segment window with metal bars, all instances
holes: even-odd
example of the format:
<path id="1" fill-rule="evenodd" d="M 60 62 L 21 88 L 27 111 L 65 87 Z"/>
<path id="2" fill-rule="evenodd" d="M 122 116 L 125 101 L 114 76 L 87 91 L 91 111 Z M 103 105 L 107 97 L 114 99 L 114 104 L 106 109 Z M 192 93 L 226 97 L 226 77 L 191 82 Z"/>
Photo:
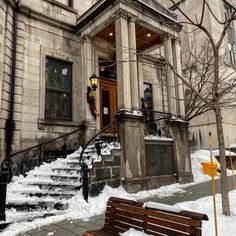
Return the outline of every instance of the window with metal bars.
<path id="1" fill-rule="evenodd" d="M 72 63 L 46 57 L 46 71 L 45 76 L 46 74 L 45 89 L 45 119 L 68 120 L 72 120 Z"/>

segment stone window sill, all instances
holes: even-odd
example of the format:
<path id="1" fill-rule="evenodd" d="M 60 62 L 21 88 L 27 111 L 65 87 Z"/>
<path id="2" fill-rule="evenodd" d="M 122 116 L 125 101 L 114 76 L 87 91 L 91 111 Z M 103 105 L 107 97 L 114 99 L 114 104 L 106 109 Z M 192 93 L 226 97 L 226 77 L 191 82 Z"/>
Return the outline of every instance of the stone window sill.
<path id="1" fill-rule="evenodd" d="M 65 126 L 74 127 L 78 127 L 82 124 L 81 123 L 72 121 L 54 120 L 42 119 L 38 119 L 38 122 L 39 126 L 44 125 L 59 126 Z"/>

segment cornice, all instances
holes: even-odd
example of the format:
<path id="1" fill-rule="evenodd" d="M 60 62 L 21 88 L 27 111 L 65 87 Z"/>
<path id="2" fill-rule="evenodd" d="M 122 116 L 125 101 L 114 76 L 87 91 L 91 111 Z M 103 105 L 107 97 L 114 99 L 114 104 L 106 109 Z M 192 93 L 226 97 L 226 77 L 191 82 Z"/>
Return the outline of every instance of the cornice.
<path id="1" fill-rule="evenodd" d="M 17 8 L 17 0 L 4 0 L 6 4 L 11 6 L 13 9 Z"/>
<path id="2" fill-rule="evenodd" d="M 44 15 L 33 10 L 28 8 L 27 6 L 21 5 L 19 7 L 19 13 L 20 13 L 27 16 L 28 17 L 45 23 L 55 27 L 75 33 L 75 26 L 59 21 L 46 15 Z M 46 0 L 49 1 L 51 0 Z"/>

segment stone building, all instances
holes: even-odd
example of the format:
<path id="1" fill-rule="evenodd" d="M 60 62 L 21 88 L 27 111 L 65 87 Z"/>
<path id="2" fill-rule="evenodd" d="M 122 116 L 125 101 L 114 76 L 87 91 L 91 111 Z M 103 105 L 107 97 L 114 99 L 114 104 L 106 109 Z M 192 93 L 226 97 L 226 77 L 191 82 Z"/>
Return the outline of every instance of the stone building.
<path id="1" fill-rule="evenodd" d="M 213 136 L 213 147 L 217 149 L 218 147 L 218 143 L 216 131 L 216 125 L 215 116 L 213 112 L 210 111 L 202 115 L 191 120 L 189 125 L 191 149 L 209 149 L 209 132 L 212 132 Z M 236 38 L 235 31 L 235 21 L 230 26 L 222 44 L 221 53 L 226 55 L 224 63 L 224 68 L 220 68 L 227 74 L 235 73 L 235 62 L 236 64 L 235 49 Z M 230 144 L 236 144 L 236 107 L 233 102 L 231 107 L 225 108 L 222 109 L 222 119 L 225 138 L 225 142 L 228 147 L 227 136 L 228 136 Z M 195 14 L 200 18 L 202 6 L 198 1 L 190 0 L 183 0 L 177 1 L 175 6 L 167 0 L 163 0 L 162 3 L 179 15 L 179 22 L 183 19 L 182 13 L 177 13 L 176 5 L 177 5 L 186 13 L 192 18 Z M 225 21 L 225 14 L 229 15 L 236 7 L 236 2 L 233 0 L 210 0 L 209 4 L 216 17 L 221 21 Z M 212 35 L 213 39 L 217 39 L 223 30 L 222 26 L 215 20 L 213 15 L 206 9 L 204 16 L 204 24 Z M 181 34 L 180 32 L 182 54 L 186 53 L 190 44 L 191 44 L 193 40 L 192 33 L 193 27 L 185 24 L 182 29 Z M 204 42 L 204 34 L 199 33 L 198 35 L 195 35 L 195 40 L 200 47 L 202 42 Z"/>
<path id="2" fill-rule="evenodd" d="M 192 181 L 188 143 L 188 124 L 182 120 L 184 118 L 183 89 L 180 85 L 176 91 L 175 86 L 180 82 L 165 66 L 160 59 L 149 55 L 155 48 L 160 48 L 177 70 L 181 72 L 179 36 L 181 28 L 174 13 L 155 0 L 102 0 L 98 1 L 92 0 L 0 0 L 0 110 L 0 139 L 1 161 L 9 150 L 13 152 L 21 150 L 70 132 L 81 127 L 82 138 L 79 142 L 84 143 L 96 133 L 113 121 L 115 114 L 119 119 L 119 128 L 123 168 L 122 176 L 127 190 L 134 191 L 167 183 Z M 139 111 L 142 106 L 141 99 L 145 97 L 144 91 L 149 91 L 149 107 L 161 114 L 169 114 L 168 123 L 171 137 L 161 140 L 150 140 L 145 143 L 143 114 Z M 89 99 L 86 94 L 91 85 L 89 79 L 94 72 L 100 78 L 98 87 Z M 150 171 L 151 165 L 157 166 L 163 162 L 167 172 L 160 175 L 154 171 Z M 163 156 L 170 149 L 165 161 L 154 156 L 161 148 Z M 145 145 L 154 146 L 154 153 L 149 153 Z M 88 101 L 95 98 L 94 93 L 96 97 L 96 102 L 94 106 L 89 106 Z M 105 134 L 109 136 L 113 131 L 111 130 Z"/>

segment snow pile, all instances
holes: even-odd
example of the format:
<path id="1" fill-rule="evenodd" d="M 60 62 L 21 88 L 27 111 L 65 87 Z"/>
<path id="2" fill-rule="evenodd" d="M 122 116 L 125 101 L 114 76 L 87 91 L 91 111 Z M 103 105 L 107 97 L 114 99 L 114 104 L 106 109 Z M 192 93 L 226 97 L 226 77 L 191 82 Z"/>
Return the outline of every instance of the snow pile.
<path id="1" fill-rule="evenodd" d="M 208 215 L 209 219 L 209 221 L 203 221 L 203 233 L 202 235 L 206 236 L 211 235 L 215 235 L 213 205 L 213 200 L 212 195 L 208 197 L 202 198 L 196 201 L 185 202 L 176 204 L 174 205 L 176 206 L 186 210 L 193 211 L 201 212 Z M 221 202 L 221 195 L 219 194 L 216 195 L 217 217 L 218 223 L 218 235 L 223 236 L 235 235 L 236 229 L 236 223 L 235 225 L 236 219 L 236 190 L 229 192 L 230 203 L 231 207 L 231 217 L 229 217 L 222 215 Z"/>
<path id="2" fill-rule="evenodd" d="M 194 183 L 199 183 L 211 180 L 211 177 L 203 173 L 203 169 L 201 165 L 201 162 L 210 162 L 210 151 L 206 150 L 199 150 L 191 154 L 192 171 L 194 179 Z M 220 166 L 218 161 L 213 156 L 213 161 L 216 162 L 218 167 Z"/>
<path id="3" fill-rule="evenodd" d="M 233 156 L 236 156 L 236 153 L 235 153 L 231 151 L 225 150 L 225 156 L 231 156 L 229 155 Z M 212 152 L 214 156 L 219 156 L 219 150 L 215 150 Z"/>
<path id="4" fill-rule="evenodd" d="M 155 196 L 162 198 L 172 195 L 177 192 L 184 192 L 184 191 L 179 184 L 174 184 L 169 186 L 164 186 L 158 189 L 146 191 L 142 191 L 134 194 L 129 194 L 121 187 L 114 189 L 110 187 L 106 186 L 103 191 L 99 196 L 89 199 L 89 203 L 85 202 L 82 196 L 81 191 L 77 193 L 74 197 L 69 200 L 69 206 L 65 213 L 57 216 L 48 217 L 44 219 L 43 218 L 35 220 L 31 222 L 27 222 L 17 223 L 10 225 L 6 231 L 0 236 L 13 236 L 23 232 L 38 228 L 41 226 L 50 224 L 65 220 L 82 219 L 86 220 L 93 216 L 99 215 L 105 211 L 107 201 L 111 196 L 125 198 L 135 200 L 143 199 L 148 197 Z"/>
<path id="5" fill-rule="evenodd" d="M 146 135 L 145 138 L 145 140 L 154 140 L 169 141 L 173 141 L 173 139 L 171 138 L 166 137 L 162 137 L 155 135 Z"/>
<path id="6" fill-rule="evenodd" d="M 133 200 L 138 200 L 156 196 L 160 198 L 168 197 L 177 193 L 183 193 L 185 192 L 184 188 L 189 185 L 172 184 L 174 185 L 164 186 L 154 190 L 143 191 L 133 194 L 129 194 L 121 187 L 114 189 L 106 186 L 103 191 L 99 196 L 89 199 L 89 203 L 85 202 L 80 191 L 75 194 L 72 198 L 68 200 L 68 209 L 62 212 L 61 215 L 38 219 L 31 222 L 16 223 L 9 226 L 7 230 L 0 235 L 3 236 L 13 236 L 26 231 L 38 228 L 41 226 L 65 220 L 81 219 L 86 220 L 93 216 L 99 215 L 105 211 L 107 201 L 110 196 L 125 198 Z M 207 198 L 200 199 L 194 202 L 189 202 L 176 204 L 175 206 L 184 209 L 194 211 L 203 212 L 209 216 L 210 220 L 211 221 L 203 223 L 203 235 L 213 235 L 214 230 L 212 197 L 205 197 Z M 191 155 L 193 173 L 194 177 L 194 184 L 211 180 L 209 176 L 203 174 L 202 169 L 201 162 L 210 162 L 210 152 L 205 150 L 199 150 Z M 227 231 L 227 235 L 233 235 L 236 229 L 232 222 L 236 222 L 236 191 L 231 191 L 230 196 L 231 200 L 232 218 L 224 217 L 221 213 L 221 204 L 220 195 L 217 195 L 217 201 L 219 220 L 219 224 L 220 232 L 223 232 L 223 226 L 227 227 Z M 49 163 L 39 167 L 45 174 L 49 174 L 50 170 Z M 74 158 L 81 153 L 77 152 L 67 157 L 70 158 Z M 13 189 L 15 186 L 17 191 L 20 190 L 18 185 L 13 185 L 9 188 Z M 57 160 L 56 163 L 61 166 L 63 160 Z M 18 177 L 20 181 L 24 177 Z M 221 236 L 226 234 L 220 233 Z M 213 160 L 218 163 L 216 159 Z M 40 169 L 36 170 L 36 172 Z"/>

